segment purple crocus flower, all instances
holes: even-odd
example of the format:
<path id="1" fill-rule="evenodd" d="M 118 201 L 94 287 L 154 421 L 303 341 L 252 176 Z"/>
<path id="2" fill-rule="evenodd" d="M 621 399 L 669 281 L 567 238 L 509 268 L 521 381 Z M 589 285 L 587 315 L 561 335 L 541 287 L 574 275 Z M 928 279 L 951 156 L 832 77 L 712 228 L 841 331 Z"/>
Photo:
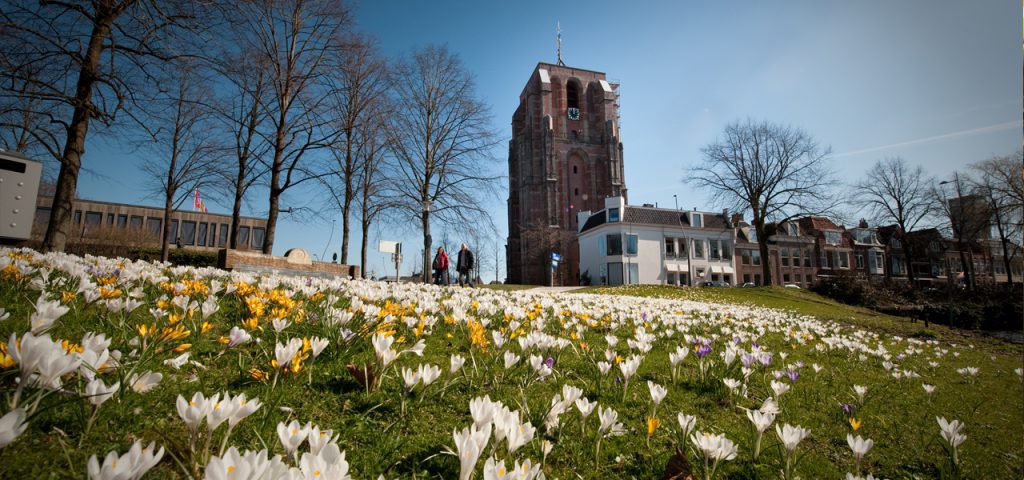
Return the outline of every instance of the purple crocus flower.
<path id="1" fill-rule="evenodd" d="M 353 331 L 346 328 L 341 330 L 340 333 L 343 340 L 343 341 L 347 342 L 353 338 L 355 334 Z"/>
<path id="2" fill-rule="evenodd" d="M 755 359 L 756 358 L 752 355 L 748 353 L 744 353 L 741 358 L 741 361 L 744 367 L 750 368 L 750 366 L 754 363 Z"/>
<path id="3" fill-rule="evenodd" d="M 768 352 L 766 352 L 761 354 L 759 360 L 762 365 L 766 367 L 767 367 L 771 364 L 772 358 L 772 354 Z"/>
<path id="4" fill-rule="evenodd" d="M 772 374 L 777 381 L 779 379 L 786 374 L 784 372 L 780 370 L 776 370 L 772 372 Z"/>
<path id="5" fill-rule="evenodd" d="M 854 405 L 850 404 L 844 404 L 840 404 L 842 410 L 843 410 L 846 415 L 852 415 L 855 409 Z"/>
<path id="6" fill-rule="evenodd" d="M 702 358 L 711 353 L 713 349 L 709 345 L 705 344 L 701 344 L 698 348 L 695 353 L 698 358 Z"/>
<path id="7" fill-rule="evenodd" d="M 792 370 L 787 370 L 786 374 L 792 382 L 794 382 L 798 379 L 800 375 L 798 371 Z"/>
<path id="8" fill-rule="evenodd" d="M 553 368 L 554 362 L 555 362 L 553 357 L 549 356 L 548 356 L 545 361 L 545 363 L 549 368 Z"/>

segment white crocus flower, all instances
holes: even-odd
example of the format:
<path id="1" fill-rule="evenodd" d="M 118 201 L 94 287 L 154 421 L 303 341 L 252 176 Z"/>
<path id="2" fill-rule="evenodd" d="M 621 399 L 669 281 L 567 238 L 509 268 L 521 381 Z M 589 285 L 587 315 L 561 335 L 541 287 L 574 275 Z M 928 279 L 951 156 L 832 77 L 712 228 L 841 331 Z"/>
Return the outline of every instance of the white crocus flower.
<path id="1" fill-rule="evenodd" d="M 235 325 L 230 331 L 228 337 L 228 347 L 234 347 L 251 341 L 251 335 L 245 330 Z"/>
<path id="2" fill-rule="evenodd" d="M 773 380 L 770 383 L 771 388 L 776 397 L 780 397 L 786 393 L 790 390 L 790 385 L 786 383 Z"/>
<path id="3" fill-rule="evenodd" d="M 463 366 L 465 362 L 465 358 L 457 354 L 453 354 L 450 359 L 450 373 L 453 374 L 459 371 Z"/>
<path id="4" fill-rule="evenodd" d="M 136 392 L 142 394 L 151 390 L 157 386 L 164 376 L 160 373 L 156 373 L 149 371 L 147 371 L 141 374 L 133 374 L 128 380 L 128 385 Z"/>
<path id="5" fill-rule="evenodd" d="M 161 460 L 165 450 L 161 447 L 158 451 L 154 449 L 155 443 L 151 443 L 146 447 L 142 447 L 141 441 L 137 440 L 124 455 L 118 455 L 116 451 L 109 452 L 101 465 L 94 454 L 88 461 L 87 466 L 88 477 L 92 480 L 136 480 L 140 478 Z"/>
<path id="6" fill-rule="evenodd" d="M 291 423 L 287 424 L 283 422 L 278 423 L 277 428 L 278 437 L 282 446 L 285 450 L 287 455 L 292 456 L 296 456 L 298 449 L 306 439 L 312 426 L 308 424 L 304 426 L 294 419 Z"/>
<path id="7" fill-rule="evenodd" d="M 776 424 L 776 428 L 777 435 L 787 452 L 792 453 L 796 448 L 798 444 L 810 434 L 810 430 L 802 428 L 798 425 L 794 426 L 785 423 L 781 428 Z"/>
<path id="8" fill-rule="evenodd" d="M 23 408 L 17 408 L 0 417 L 0 449 L 11 443 L 24 432 L 28 425 L 26 421 L 26 413 Z"/>
<path id="9" fill-rule="evenodd" d="M 45 295 L 40 295 L 35 304 L 35 312 L 30 315 L 30 322 L 31 332 L 37 335 L 42 333 L 49 329 L 57 319 L 67 313 L 71 309 L 63 305 L 58 301 L 52 301 L 45 298 Z"/>
<path id="10" fill-rule="evenodd" d="M 97 407 L 111 398 L 114 393 L 120 388 L 120 381 L 108 387 L 101 379 L 97 378 L 89 382 L 86 386 L 85 391 L 85 395 L 93 406 Z"/>

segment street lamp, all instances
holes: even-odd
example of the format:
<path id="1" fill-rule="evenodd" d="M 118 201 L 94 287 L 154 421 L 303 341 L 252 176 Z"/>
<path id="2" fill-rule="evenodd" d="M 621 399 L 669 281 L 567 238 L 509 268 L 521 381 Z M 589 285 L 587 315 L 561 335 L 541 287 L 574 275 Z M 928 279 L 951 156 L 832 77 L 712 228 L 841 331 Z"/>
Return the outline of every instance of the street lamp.
<path id="1" fill-rule="evenodd" d="M 676 194 L 673 195 L 673 196 L 675 203 L 675 208 L 677 212 L 679 210 L 678 205 L 678 199 Z"/>

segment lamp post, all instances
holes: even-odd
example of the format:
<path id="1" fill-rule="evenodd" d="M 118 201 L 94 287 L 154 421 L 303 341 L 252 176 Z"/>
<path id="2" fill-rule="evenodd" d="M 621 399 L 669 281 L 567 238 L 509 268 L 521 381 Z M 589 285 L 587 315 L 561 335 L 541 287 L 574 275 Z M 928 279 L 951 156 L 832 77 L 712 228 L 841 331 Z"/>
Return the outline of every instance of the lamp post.
<path id="1" fill-rule="evenodd" d="M 677 212 L 679 210 L 678 205 L 678 199 L 676 194 L 673 195 L 673 196 L 675 203 L 675 208 Z"/>

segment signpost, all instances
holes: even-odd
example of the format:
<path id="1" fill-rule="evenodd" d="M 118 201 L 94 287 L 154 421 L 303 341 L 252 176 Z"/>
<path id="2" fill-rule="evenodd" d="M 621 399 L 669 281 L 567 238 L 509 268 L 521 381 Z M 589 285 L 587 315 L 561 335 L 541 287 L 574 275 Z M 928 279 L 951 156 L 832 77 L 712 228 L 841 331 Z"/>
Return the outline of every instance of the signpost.
<path id="1" fill-rule="evenodd" d="M 378 246 L 378 250 L 382 253 L 390 253 L 392 256 L 392 260 L 395 266 L 396 272 L 395 282 L 399 283 L 399 271 L 402 258 L 401 251 L 401 242 L 380 240 Z"/>
<path id="2" fill-rule="evenodd" d="M 556 271 L 563 257 L 557 252 L 551 252 L 551 273 L 550 286 L 555 286 Z"/>

